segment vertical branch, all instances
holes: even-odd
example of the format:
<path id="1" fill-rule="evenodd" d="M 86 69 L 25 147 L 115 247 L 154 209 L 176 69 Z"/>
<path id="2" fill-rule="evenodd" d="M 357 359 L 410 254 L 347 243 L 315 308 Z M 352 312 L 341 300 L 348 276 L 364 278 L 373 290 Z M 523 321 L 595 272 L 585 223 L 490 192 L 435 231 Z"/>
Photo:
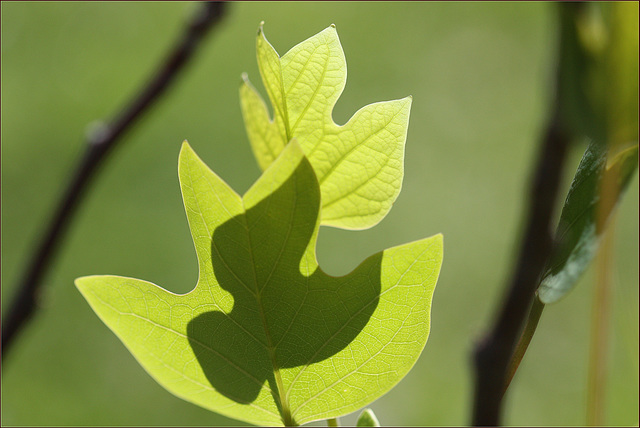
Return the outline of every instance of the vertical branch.
<path id="1" fill-rule="evenodd" d="M 222 18 L 225 5 L 220 2 L 206 2 L 199 6 L 178 42 L 158 68 L 147 85 L 110 123 L 102 126 L 95 132 L 88 136 L 85 152 L 80 161 L 29 262 L 26 267 L 16 295 L 7 315 L 2 321 L 2 354 L 3 360 L 19 332 L 36 310 L 36 298 L 46 273 L 78 207 L 84 193 L 107 156 L 122 139 L 121 137 L 142 117 L 167 89 L 185 67 L 207 33 Z"/>
<path id="2" fill-rule="evenodd" d="M 530 190 L 530 199 L 527 211 L 528 218 L 525 233 L 519 252 L 518 260 L 507 290 L 507 296 L 490 333 L 478 344 L 474 355 L 476 374 L 476 383 L 472 425 L 499 425 L 504 387 L 507 379 L 509 362 L 533 301 L 538 284 L 553 244 L 552 232 L 552 215 L 559 187 L 560 180 L 568 144 L 568 137 L 559 125 L 559 113 L 556 105 L 555 111 L 547 127 L 538 156 L 537 164 Z"/>
<path id="3" fill-rule="evenodd" d="M 510 364 L 520 335 L 530 314 L 532 323 L 530 327 L 534 329 L 543 306 L 534 304 L 535 293 L 554 244 L 552 217 L 556 203 L 566 156 L 570 140 L 570 132 L 575 132 L 575 122 L 576 100 L 581 100 L 584 95 L 581 85 L 577 78 L 581 58 L 576 50 L 575 15 L 582 8 L 580 4 L 559 4 L 560 30 L 553 103 L 550 116 L 541 142 L 535 169 L 530 186 L 525 229 L 514 270 L 508 283 L 504 300 L 498 311 L 492 329 L 476 347 L 474 354 L 475 376 L 474 406 L 472 424 L 478 426 L 495 426 L 500 424 L 505 388 L 517 368 Z M 532 338 L 533 330 L 528 333 Z"/>

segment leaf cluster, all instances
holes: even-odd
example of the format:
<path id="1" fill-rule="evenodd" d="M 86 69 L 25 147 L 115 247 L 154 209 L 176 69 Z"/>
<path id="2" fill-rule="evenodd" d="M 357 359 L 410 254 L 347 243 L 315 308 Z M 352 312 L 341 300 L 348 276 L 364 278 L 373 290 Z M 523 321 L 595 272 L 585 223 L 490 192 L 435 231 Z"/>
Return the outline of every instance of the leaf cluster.
<path id="1" fill-rule="evenodd" d="M 76 279 L 76 285 L 100 318 L 113 330 L 149 374 L 170 392 L 188 401 L 233 418 L 260 425 L 296 425 L 320 419 L 335 418 L 361 408 L 387 392 L 406 375 L 420 355 L 429 334 L 431 301 L 442 261 L 442 235 L 438 235 L 382 251 L 366 259 L 352 273 L 338 278 L 325 274 L 317 263 L 315 249 L 320 224 L 360 230 L 375 225 L 387 214 L 400 190 L 403 172 L 403 157 L 411 98 L 374 104 L 361 108 L 345 126 L 337 126 L 331 119 L 331 111 L 346 82 L 346 63 L 334 25 L 296 46 L 281 58 L 264 37 L 261 24 L 257 39 L 258 64 L 274 113 L 270 118 L 265 103 L 245 78 L 240 91 L 243 114 L 254 153 L 264 173 L 243 197 L 237 194 L 200 159 L 185 141 L 179 156 L 179 177 L 183 200 L 198 260 L 199 278 L 194 290 L 179 296 L 147 281 L 117 276 L 92 276 Z M 375 416 L 365 412 L 362 424 L 376 424 Z"/>

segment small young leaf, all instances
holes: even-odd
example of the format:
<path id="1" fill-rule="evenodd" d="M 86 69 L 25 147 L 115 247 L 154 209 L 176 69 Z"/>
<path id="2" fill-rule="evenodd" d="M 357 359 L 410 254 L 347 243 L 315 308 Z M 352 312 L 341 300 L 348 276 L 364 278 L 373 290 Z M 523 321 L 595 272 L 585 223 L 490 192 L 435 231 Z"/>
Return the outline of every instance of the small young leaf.
<path id="1" fill-rule="evenodd" d="M 364 229 L 374 226 L 387 214 L 398 195 L 402 184 L 404 151 L 411 103 L 411 97 L 391 101 L 374 103 L 361 108 L 343 127 L 333 123 L 332 111 L 346 84 L 346 61 L 335 27 L 331 26 L 294 47 L 281 58 L 265 37 L 261 24 L 257 39 L 257 59 L 263 82 L 274 110 L 273 121 L 269 116 L 266 104 L 244 74 L 240 92 L 242 111 L 250 142 L 259 165 L 264 170 L 272 163 L 290 140 L 296 138 L 313 167 L 320 184 L 322 195 L 322 213 L 321 224 L 350 229 Z"/>
<path id="2" fill-rule="evenodd" d="M 349 274 L 339 278 L 326 275 L 317 264 L 315 250 L 319 225 L 320 189 L 314 171 L 294 139 L 242 198 L 231 189 L 200 160 L 185 142 L 180 154 L 179 173 L 182 194 L 199 265 L 199 279 L 194 291 L 179 296 L 146 281 L 114 276 L 92 276 L 76 279 L 76 285 L 101 319 L 113 330 L 149 374 L 170 392 L 186 400 L 230 417 L 258 425 L 294 425 L 343 415 L 361 408 L 387 392 L 410 370 L 423 349 L 429 333 L 431 300 L 442 261 L 442 235 L 387 249 L 368 258 Z"/>
<path id="3" fill-rule="evenodd" d="M 381 426 L 375 414 L 371 409 L 367 408 L 368 409 L 363 410 L 359 416 L 357 420 L 356 427 L 379 427 Z"/>
<path id="4" fill-rule="evenodd" d="M 538 291 L 539 300 L 545 304 L 554 303 L 570 291 L 595 255 L 598 247 L 602 231 L 597 229 L 597 205 L 600 200 L 600 189 L 602 181 L 615 179 L 618 196 L 615 202 L 603 208 L 600 212 L 608 219 L 625 190 L 638 165 L 638 147 L 637 143 L 623 151 L 607 162 L 606 149 L 602 144 L 591 143 L 582 158 L 566 199 L 556 233 L 557 247 L 553 254 Z"/>

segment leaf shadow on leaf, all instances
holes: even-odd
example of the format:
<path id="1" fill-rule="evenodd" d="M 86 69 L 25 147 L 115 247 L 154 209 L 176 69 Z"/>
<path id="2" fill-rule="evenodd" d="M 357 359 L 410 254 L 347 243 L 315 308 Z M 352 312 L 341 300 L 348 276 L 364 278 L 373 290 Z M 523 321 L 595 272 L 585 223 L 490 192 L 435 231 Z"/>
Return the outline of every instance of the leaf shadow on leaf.
<path id="1" fill-rule="evenodd" d="M 228 313 L 220 311 L 205 312 L 190 321 L 187 327 L 189 342 L 211 386 L 231 400 L 243 404 L 254 403 L 266 381 L 275 402 L 282 412 L 281 397 L 286 396 L 296 382 L 291 372 L 284 382 L 285 391 L 278 391 L 275 370 L 299 367 L 301 372 L 309 365 L 328 359 L 346 348 L 367 325 L 380 300 L 382 252 L 369 257 L 352 272 L 342 277 L 333 277 L 324 273 L 315 263 L 315 246 L 320 206 L 320 191 L 314 173 L 304 157 L 293 173 L 280 187 L 243 214 L 232 218 L 217 228 L 212 235 L 212 264 L 217 281 L 234 299 L 233 309 Z M 322 378 L 314 380 L 323 385 Z"/>

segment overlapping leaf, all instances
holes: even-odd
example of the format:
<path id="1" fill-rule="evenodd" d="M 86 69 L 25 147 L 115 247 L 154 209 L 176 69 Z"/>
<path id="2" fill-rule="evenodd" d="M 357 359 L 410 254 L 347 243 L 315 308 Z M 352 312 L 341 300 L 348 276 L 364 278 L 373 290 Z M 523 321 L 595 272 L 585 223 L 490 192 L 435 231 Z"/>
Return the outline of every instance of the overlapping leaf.
<path id="1" fill-rule="evenodd" d="M 185 143 L 180 155 L 179 176 L 187 216 L 198 259 L 200 277 L 194 290 L 184 295 L 176 295 L 148 282 L 116 276 L 93 276 L 76 279 L 77 286 L 101 319 L 114 331 L 149 374 L 173 394 L 221 414 L 259 425 L 293 425 L 342 415 L 361 408 L 389 390 L 408 372 L 422 351 L 429 333 L 431 300 L 442 260 L 442 239 L 440 235 L 389 249 L 368 258 L 354 272 L 342 277 L 330 277 L 319 268 L 315 256 L 321 198 L 319 184 L 312 167 L 294 139 L 242 198 L 216 176 Z"/>
<path id="2" fill-rule="evenodd" d="M 556 235 L 557 245 L 538 290 L 538 297 L 542 303 L 552 303 L 563 297 L 574 285 L 596 254 L 601 236 L 610 216 L 623 194 L 638 165 L 638 36 L 637 3 L 593 3 L 581 8 L 562 7 L 563 30 L 566 34 L 566 54 L 561 59 L 563 102 L 568 107 L 565 118 L 576 136 L 589 135 L 592 141 L 581 160 L 564 205 Z"/>
<path id="3" fill-rule="evenodd" d="M 349 229 L 363 229 L 375 225 L 387 214 L 398 195 L 402 185 L 404 152 L 411 102 L 411 97 L 368 105 L 359 110 L 344 126 L 333 123 L 332 110 L 346 84 L 346 60 L 334 25 L 294 47 L 281 58 L 265 37 L 261 24 L 257 38 L 257 58 L 262 79 L 273 108 L 273 120 L 269 115 L 266 104 L 245 76 L 240 91 L 242 110 L 250 142 L 260 167 L 264 170 L 272 163 L 290 140 L 296 138 L 314 169 L 322 192 L 322 224 Z"/>
<path id="4" fill-rule="evenodd" d="M 607 163 L 606 146 L 593 142 L 587 149 L 581 161 L 573 181 L 563 208 L 556 235 L 557 246 L 538 290 L 539 299 L 546 304 L 555 302 L 569 292 L 586 269 L 596 253 L 602 232 L 598 227 L 598 215 L 603 216 L 601 224 L 605 224 L 624 192 L 638 165 L 638 147 L 637 143 L 621 152 Z M 601 198 L 600 188 L 608 180 L 616 180 L 611 187 L 619 193 L 613 197 L 613 202 L 598 208 Z"/>

